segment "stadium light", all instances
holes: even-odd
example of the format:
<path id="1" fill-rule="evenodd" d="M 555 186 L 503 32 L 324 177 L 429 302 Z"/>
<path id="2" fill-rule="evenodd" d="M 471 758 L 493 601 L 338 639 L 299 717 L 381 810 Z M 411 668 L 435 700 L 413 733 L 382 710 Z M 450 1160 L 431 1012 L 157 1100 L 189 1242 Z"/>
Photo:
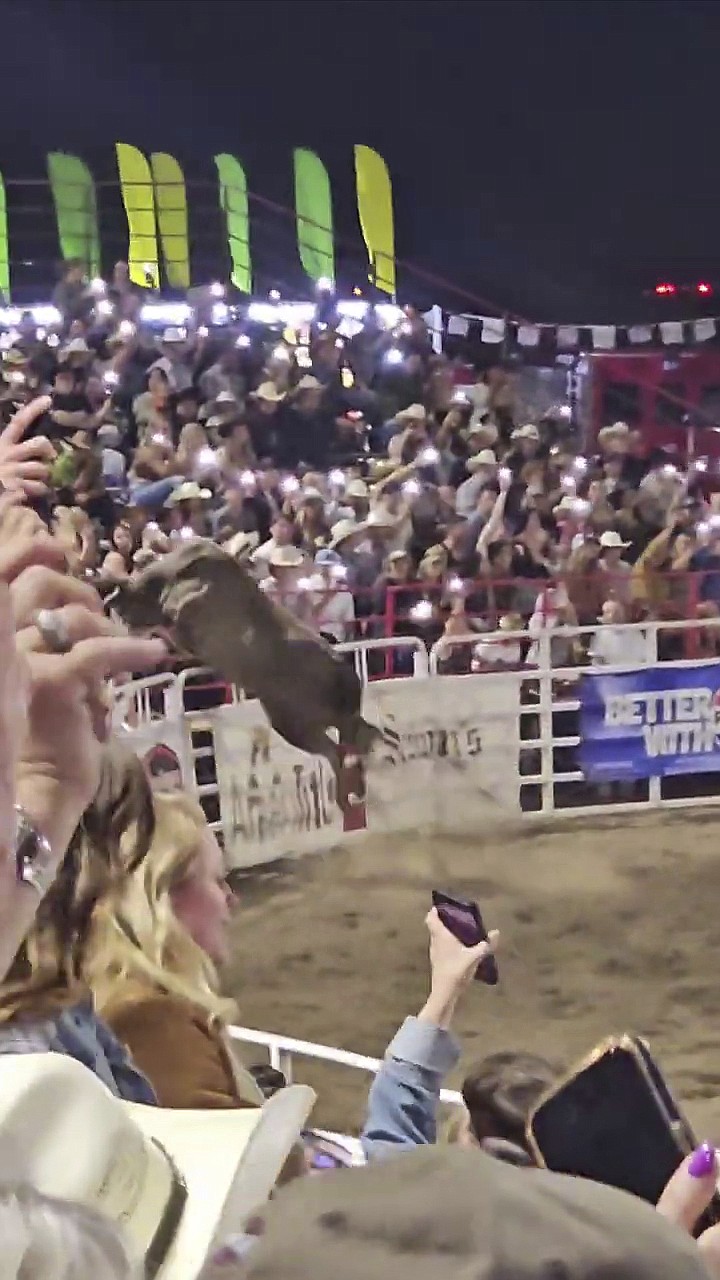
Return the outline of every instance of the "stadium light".
<path id="1" fill-rule="evenodd" d="M 674 284 L 667 282 L 662 282 L 657 284 L 656 285 L 654 291 L 657 296 L 673 296 L 676 292 L 676 287 Z"/>

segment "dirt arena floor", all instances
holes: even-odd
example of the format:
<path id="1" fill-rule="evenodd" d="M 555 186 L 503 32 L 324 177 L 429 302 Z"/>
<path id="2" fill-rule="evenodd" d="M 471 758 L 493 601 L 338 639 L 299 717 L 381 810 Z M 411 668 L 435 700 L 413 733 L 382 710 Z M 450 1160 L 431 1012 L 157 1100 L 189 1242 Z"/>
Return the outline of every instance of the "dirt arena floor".
<path id="1" fill-rule="evenodd" d="M 676 812 L 591 825 L 590 820 L 549 830 L 527 827 L 513 837 L 435 840 L 423 835 L 360 843 L 350 850 L 304 859 L 243 882 L 228 989 L 238 999 L 240 1023 L 379 1056 L 404 1016 L 419 1009 L 427 991 L 427 941 L 423 923 L 433 886 L 478 899 L 488 925 L 502 930 L 501 984 L 495 991 L 476 984 L 466 995 L 456 1018 L 465 1062 L 501 1048 L 525 1048 L 569 1063 L 609 1033 L 629 1031 L 646 1035 L 702 1138 L 720 1139 L 720 812 L 707 810 L 692 818 Z M 344 1068 L 297 1066 L 296 1079 L 310 1081 L 320 1092 L 315 1123 L 338 1129 L 356 1128 L 361 1121 L 368 1078 Z"/>

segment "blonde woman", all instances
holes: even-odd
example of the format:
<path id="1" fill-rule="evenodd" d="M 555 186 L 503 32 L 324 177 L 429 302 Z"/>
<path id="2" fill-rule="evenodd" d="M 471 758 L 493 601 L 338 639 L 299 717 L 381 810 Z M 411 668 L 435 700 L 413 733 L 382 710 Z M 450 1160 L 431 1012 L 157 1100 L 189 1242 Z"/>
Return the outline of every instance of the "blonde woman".
<path id="1" fill-rule="evenodd" d="M 139 757 L 116 742 L 103 748 L 100 785 L 92 802 L 84 812 L 55 878 L 39 907 L 32 926 L 5 982 L 0 987 L 0 1054 L 57 1052 L 71 1056 L 92 1070 L 112 1093 L 128 1101 L 152 1104 L 155 1100 L 151 1087 L 121 1045 L 97 1016 L 82 979 L 83 957 L 94 908 L 115 883 L 141 864 L 149 848 L 154 828 L 154 809 L 149 781 Z"/>
<path id="2" fill-rule="evenodd" d="M 183 1108 L 226 1108 L 261 1104 L 262 1096 L 251 1076 L 237 1061 L 225 1026 L 236 1011 L 233 1004 L 220 997 L 216 966 L 226 959 L 231 906 L 221 851 L 199 805 L 185 795 L 155 795 L 155 833 L 143 864 L 96 907 L 84 963 L 84 978 L 93 993 L 97 1011 L 127 1048 L 152 1084 L 160 1106 Z"/>

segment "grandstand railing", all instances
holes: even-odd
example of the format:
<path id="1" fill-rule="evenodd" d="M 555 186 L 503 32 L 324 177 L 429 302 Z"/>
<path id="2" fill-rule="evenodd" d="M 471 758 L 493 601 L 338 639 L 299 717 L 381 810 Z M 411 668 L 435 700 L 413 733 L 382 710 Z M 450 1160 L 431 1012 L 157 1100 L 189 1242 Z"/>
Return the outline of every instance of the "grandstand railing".
<path id="1" fill-rule="evenodd" d="M 264 1048 L 268 1053 L 270 1065 L 283 1073 L 289 1082 L 293 1077 L 293 1063 L 296 1058 L 327 1062 L 372 1075 L 376 1075 L 382 1065 L 381 1060 L 333 1047 L 233 1025 L 229 1030 L 231 1036 L 239 1042 Z M 441 1090 L 441 1101 L 451 1105 L 462 1105 L 462 1095 L 457 1091 Z"/>

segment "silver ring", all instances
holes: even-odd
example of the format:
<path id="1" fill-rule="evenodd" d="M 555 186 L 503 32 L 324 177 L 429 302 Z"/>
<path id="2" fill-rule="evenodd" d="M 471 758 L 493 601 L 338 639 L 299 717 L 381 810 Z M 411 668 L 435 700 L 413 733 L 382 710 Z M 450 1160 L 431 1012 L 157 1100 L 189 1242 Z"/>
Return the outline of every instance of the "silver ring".
<path id="1" fill-rule="evenodd" d="M 72 643 L 68 634 L 67 627 L 58 610 L 40 609 L 35 614 L 35 624 L 47 649 L 52 653 L 59 654 L 65 654 L 71 649 Z"/>

